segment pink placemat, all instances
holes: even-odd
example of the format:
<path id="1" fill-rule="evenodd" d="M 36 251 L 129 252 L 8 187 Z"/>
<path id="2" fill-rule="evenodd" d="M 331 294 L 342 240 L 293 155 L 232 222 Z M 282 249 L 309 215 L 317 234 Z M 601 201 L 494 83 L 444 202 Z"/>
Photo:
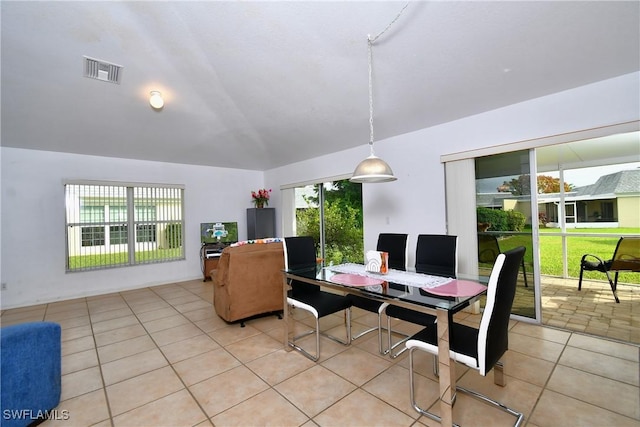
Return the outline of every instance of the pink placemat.
<path id="1" fill-rule="evenodd" d="M 329 280 L 335 283 L 347 285 L 352 286 L 362 286 L 379 285 L 383 283 L 383 280 L 352 274 L 345 273 L 343 274 L 334 274 Z"/>
<path id="2" fill-rule="evenodd" d="M 476 282 L 463 280 L 453 280 L 445 284 L 430 288 L 421 288 L 429 293 L 436 295 L 459 297 L 476 295 L 481 292 L 485 291 L 487 287 Z"/>

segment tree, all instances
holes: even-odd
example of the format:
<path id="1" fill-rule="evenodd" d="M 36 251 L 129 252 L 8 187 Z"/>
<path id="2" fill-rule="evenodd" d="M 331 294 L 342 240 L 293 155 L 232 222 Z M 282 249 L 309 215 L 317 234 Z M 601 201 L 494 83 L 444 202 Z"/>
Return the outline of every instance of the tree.
<path id="1" fill-rule="evenodd" d="M 362 185 L 347 180 L 333 182 L 331 187 L 324 186 L 324 196 L 325 202 L 324 206 L 325 248 L 325 261 L 327 265 L 331 260 L 335 264 L 346 262 L 362 262 L 364 257 L 363 240 Z M 318 244 L 320 237 L 320 228 L 319 209 L 313 208 L 299 209 L 296 214 L 298 235 L 311 235 Z M 314 186 L 314 195 L 305 197 L 310 206 L 318 206 L 319 202 L 318 186 Z"/>
<path id="2" fill-rule="evenodd" d="M 537 178 L 538 193 L 560 193 L 560 180 L 561 179 L 543 175 L 539 175 Z M 564 182 L 564 191 L 568 192 L 574 189 L 574 185 Z"/>
<path id="3" fill-rule="evenodd" d="M 504 181 L 502 186 L 498 188 L 498 191 L 507 189 L 507 191 L 514 195 L 530 195 L 531 193 L 530 182 L 529 175 L 521 175 L 517 178 L 515 178 L 510 181 Z"/>
<path id="4" fill-rule="evenodd" d="M 329 264 L 332 260 L 335 265 L 346 262 L 363 262 L 363 235 L 362 224 L 358 218 L 361 214 L 360 210 L 348 206 L 344 208 L 337 202 L 326 202 L 324 211 L 325 227 L 325 239 L 326 243 L 325 252 L 325 263 Z M 297 235 L 308 235 L 314 237 L 315 242 L 319 244 L 320 236 L 320 230 L 319 209 L 309 208 L 297 210 Z"/>
<path id="5" fill-rule="evenodd" d="M 530 195 L 530 175 L 525 174 L 513 179 L 510 181 L 504 181 L 502 185 L 497 188 L 497 192 L 509 192 L 514 195 Z M 537 190 L 538 194 L 547 193 L 560 193 L 560 179 L 544 175 L 539 175 L 537 178 Z M 574 186 L 571 184 L 564 182 L 564 191 L 567 192 L 573 190 Z"/>
<path id="6" fill-rule="evenodd" d="M 325 201 L 330 204 L 335 204 L 340 207 L 345 209 L 348 207 L 354 208 L 357 212 L 357 217 L 361 229 L 363 224 L 362 205 L 362 184 L 350 182 L 347 178 L 346 180 L 336 181 L 331 184 L 333 184 L 331 188 L 325 188 Z M 314 187 L 315 196 L 308 197 L 308 201 L 310 201 L 317 206 L 319 202 L 318 187 Z"/>

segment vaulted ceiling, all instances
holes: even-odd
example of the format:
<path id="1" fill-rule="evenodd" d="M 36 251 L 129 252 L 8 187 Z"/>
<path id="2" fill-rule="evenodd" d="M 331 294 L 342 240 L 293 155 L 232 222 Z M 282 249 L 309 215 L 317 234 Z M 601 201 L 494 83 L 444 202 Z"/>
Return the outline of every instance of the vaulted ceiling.
<path id="1" fill-rule="evenodd" d="M 237 2 L 233 1 L 93 2 L 28 2 L 0 1 L 1 25 L 1 142 L 3 146 L 179 163 L 263 170 L 365 144 L 369 137 L 367 34 L 378 35 L 400 14 L 373 46 L 373 78 L 375 138 L 382 139 L 640 70 L 640 1 L 587 1 L 464 1 L 412 2 L 400 13 L 406 3 L 394 1 L 331 1 Z M 83 77 L 83 55 L 123 66 L 119 85 Z M 160 112 L 149 108 L 149 91 L 162 91 L 166 104 Z"/>

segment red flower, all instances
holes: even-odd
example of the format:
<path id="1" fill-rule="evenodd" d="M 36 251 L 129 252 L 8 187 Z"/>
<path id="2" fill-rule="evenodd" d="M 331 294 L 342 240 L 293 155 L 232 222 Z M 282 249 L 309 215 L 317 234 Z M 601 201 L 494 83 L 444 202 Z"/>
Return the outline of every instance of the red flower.
<path id="1" fill-rule="evenodd" d="M 262 207 L 264 205 L 268 205 L 268 201 L 270 197 L 271 189 L 267 190 L 268 189 L 259 189 L 257 192 L 253 191 L 251 193 L 253 203 L 258 207 Z"/>

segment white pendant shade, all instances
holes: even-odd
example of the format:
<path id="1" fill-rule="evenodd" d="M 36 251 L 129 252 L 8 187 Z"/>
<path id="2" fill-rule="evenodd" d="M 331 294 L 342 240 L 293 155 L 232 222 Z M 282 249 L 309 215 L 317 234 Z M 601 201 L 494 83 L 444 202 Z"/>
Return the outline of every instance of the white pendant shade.
<path id="1" fill-rule="evenodd" d="M 388 164 L 380 158 L 372 154 L 367 158 L 358 164 L 354 171 L 353 175 L 350 179 L 351 182 L 364 183 L 377 183 L 388 182 L 397 180 Z"/>

